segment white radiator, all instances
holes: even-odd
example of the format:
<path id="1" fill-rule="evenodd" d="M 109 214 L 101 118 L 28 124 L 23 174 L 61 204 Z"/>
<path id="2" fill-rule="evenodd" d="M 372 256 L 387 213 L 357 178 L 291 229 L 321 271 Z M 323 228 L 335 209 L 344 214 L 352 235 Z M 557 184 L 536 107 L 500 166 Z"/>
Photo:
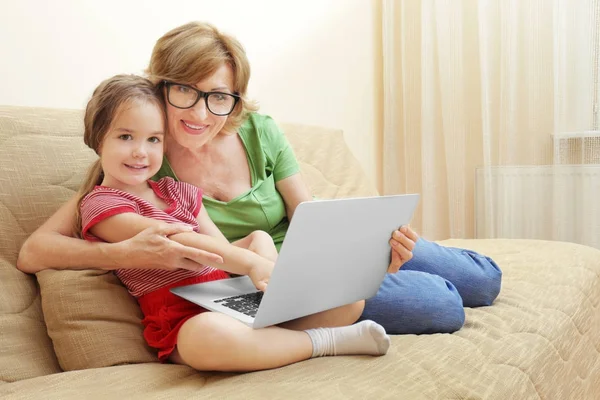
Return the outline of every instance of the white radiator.
<path id="1" fill-rule="evenodd" d="M 520 238 L 568 241 L 600 248 L 600 165 L 556 165 L 552 166 L 509 166 L 481 168 L 477 169 L 475 190 L 476 222 L 475 230 L 477 238 Z"/>

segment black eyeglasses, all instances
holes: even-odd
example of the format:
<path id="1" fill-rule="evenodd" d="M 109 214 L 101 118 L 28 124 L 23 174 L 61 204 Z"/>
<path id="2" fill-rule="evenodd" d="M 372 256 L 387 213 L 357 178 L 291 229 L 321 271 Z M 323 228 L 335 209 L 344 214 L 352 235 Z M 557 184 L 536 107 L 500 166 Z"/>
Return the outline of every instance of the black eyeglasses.
<path id="1" fill-rule="evenodd" d="M 167 89 L 167 101 L 174 107 L 182 109 L 187 109 L 193 107 L 200 99 L 204 98 L 207 109 L 213 114 L 219 116 L 225 116 L 231 113 L 240 99 L 240 95 L 221 92 L 204 92 L 190 86 L 166 81 L 162 81 Z"/>

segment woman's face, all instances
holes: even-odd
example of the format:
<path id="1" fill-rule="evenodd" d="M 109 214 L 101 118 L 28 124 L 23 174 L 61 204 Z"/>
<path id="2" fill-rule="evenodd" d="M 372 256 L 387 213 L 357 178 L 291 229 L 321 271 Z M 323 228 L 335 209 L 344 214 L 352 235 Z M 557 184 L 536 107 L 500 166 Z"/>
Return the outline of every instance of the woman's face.
<path id="1" fill-rule="evenodd" d="M 192 150 L 197 150 L 210 141 L 220 133 L 227 120 L 228 116 L 218 116 L 213 114 L 207 109 L 205 99 L 200 99 L 193 107 L 186 109 L 176 108 L 167 102 L 167 111 L 168 133 L 173 140 L 182 147 Z M 230 65 L 224 64 L 212 75 L 192 86 L 203 92 L 211 92 L 216 91 L 220 92 L 233 93 L 233 72 Z"/>

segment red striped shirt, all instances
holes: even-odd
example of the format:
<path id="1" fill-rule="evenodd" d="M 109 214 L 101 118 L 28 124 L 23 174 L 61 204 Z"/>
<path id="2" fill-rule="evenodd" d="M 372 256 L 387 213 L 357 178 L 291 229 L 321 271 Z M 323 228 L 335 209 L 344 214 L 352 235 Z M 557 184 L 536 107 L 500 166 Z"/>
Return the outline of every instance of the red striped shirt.
<path id="1" fill-rule="evenodd" d="M 142 198 L 120 190 L 103 186 L 96 186 L 82 201 L 81 205 L 82 227 L 82 235 L 84 239 L 91 241 L 102 241 L 88 231 L 97 223 L 111 216 L 122 213 L 132 212 L 150 218 L 171 223 L 184 223 L 193 227 L 194 231 L 198 232 L 199 228 L 196 218 L 202 205 L 202 193 L 197 187 L 183 182 L 178 182 L 168 176 L 156 182 L 148 181 L 157 196 L 168 204 L 167 210 L 161 210 Z M 212 272 L 216 269 L 207 266 L 202 271 L 193 271 L 178 269 L 172 271 L 155 269 L 117 269 L 115 273 L 133 296 L 138 297 L 184 279 L 207 274 Z"/>

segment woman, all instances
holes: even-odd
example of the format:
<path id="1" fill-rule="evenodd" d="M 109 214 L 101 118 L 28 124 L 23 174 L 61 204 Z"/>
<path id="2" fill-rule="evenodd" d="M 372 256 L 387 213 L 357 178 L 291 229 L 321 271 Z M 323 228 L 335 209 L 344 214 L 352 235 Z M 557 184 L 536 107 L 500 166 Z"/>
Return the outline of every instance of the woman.
<path id="1" fill-rule="evenodd" d="M 277 256 L 277 251 L 271 237 L 265 232 L 255 231 L 238 242 L 230 243 L 212 222 L 202 205 L 201 190 L 195 186 L 166 177 L 154 182 L 149 179 L 160 170 L 164 154 L 164 135 L 166 125 L 164 97 L 155 85 L 147 79 L 132 75 L 117 75 L 102 82 L 94 92 L 86 108 L 84 120 L 84 142 L 100 156 L 91 167 L 79 193 L 80 217 L 75 228 L 81 238 L 94 242 L 117 242 L 131 238 L 144 229 L 164 221 L 188 224 L 194 231 L 171 236 L 172 240 L 189 246 L 212 250 L 222 256 L 222 261 L 205 266 L 204 271 L 179 271 L 118 269 L 115 273 L 140 306 L 143 316 L 143 336 L 148 346 L 156 350 L 160 362 L 171 361 L 201 370 L 236 371 L 251 371 L 274 368 L 305 360 L 312 357 L 343 355 L 384 355 L 389 348 L 390 340 L 383 328 L 372 321 L 362 321 L 356 324 L 364 305 L 363 301 L 323 311 L 267 328 L 254 329 L 227 315 L 206 310 L 170 292 L 170 288 L 230 278 L 226 272 L 247 275 L 258 290 L 265 290 Z M 341 326 L 309 329 L 320 324 L 318 320 L 335 321 Z"/>
<path id="2" fill-rule="evenodd" d="M 251 69 L 240 42 L 207 24 L 190 23 L 170 31 L 156 42 L 147 72 L 151 80 L 162 87 L 167 103 L 168 132 L 166 157 L 157 178 L 168 176 L 200 187 L 204 192 L 203 202 L 211 218 L 230 241 L 236 240 L 255 230 L 269 231 L 278 247 L 282 242 L 295 209 L 300 202 L 312 199 L 299 173 L 299 168 L 289 144 L 270 118 L 254 113 L 256 106 L 245 97 Z M 418 237 L 411 229 L 405 227 L 393 233 L 391 241 L 391 261 L 389 272 L 376 296 L 366 301 L 361 319 L 371 319 L 382 325 L 388 333 L 421 333 L 452 332 L 461 328 L 464 322 L 463 306 L 472 307 L 492 304 L 500 289 L 501 272 L 493 260 L 470 251 L 442 247 Z M 149 229 L 124 242 L 112 244 L 91 244 L 72 238 L 71 226 L 75 213 L 75 204 L 72 199 L 60 209 L 26 241 L 19 256 L 18 267 L 28 273 L 47 268 L 174 268 L 196 269 L 216 255 L 182 246 L 167 239 L 169 235 L 179 232 L 181 228 L 170 226 Z M 218 105 L 229 104 L 231 108 L 224 111 Z"/>

